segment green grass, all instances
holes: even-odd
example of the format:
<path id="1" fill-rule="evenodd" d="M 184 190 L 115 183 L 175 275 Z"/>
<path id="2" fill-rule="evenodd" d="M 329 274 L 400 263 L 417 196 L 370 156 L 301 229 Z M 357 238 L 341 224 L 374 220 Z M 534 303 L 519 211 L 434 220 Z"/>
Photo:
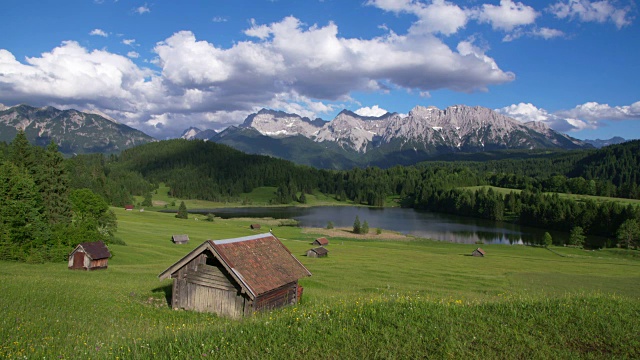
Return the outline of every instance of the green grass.
<path id="1" fill-rule="evenodd" d="M 302 256 L 317 234 L 303 233 L 300 228 L 274 226 L 273 231 L 314 275 L 301 281 L 305 289 L 301 304 L 237 321 L 201 313 L 171 310 L 166 301 L 172 281 L 159 281 L 156 276 L 203 241 L 255 234 L 249 229 L 250 219 L 203 221 L 204 217 L 177 219 L 171 214 L 114 209 L 118 218 L 118 234 L 128 245 L 111 245 L 113 256 L 106 271 L 68 271 L 65 263 L 33 265 L 0 261 L 0 358 L 51 358 L 96 359 L 257 358 L 451 358 L 640 358 L 640 258 L 637 251 L 585 251 L 574 248 L 551 248 L 497 245 L 482 245 L 488 256 L 481 258 L 468 256 L 476 246 L 412 239 L 400 241 L 330 238 L 329 258 L 315 259 Z M 172 234 L 189 234 L 189 245 L 173 245 L 170 240 Z"/>

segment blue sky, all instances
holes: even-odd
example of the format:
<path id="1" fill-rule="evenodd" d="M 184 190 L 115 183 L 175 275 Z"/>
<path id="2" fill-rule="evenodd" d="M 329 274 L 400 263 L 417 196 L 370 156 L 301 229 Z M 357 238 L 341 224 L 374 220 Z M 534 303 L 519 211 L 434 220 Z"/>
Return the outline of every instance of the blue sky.
<path id="1" fill-rule="evenodd" d="M 543 121 L 551 127 L 578 138 L 640 138 L 640 31 L 637 6 L 633 0 L 560 0 L 546 1 L 478 0 L 456 1 L 434 0 L 276 0 L 192 1 L 82 0 L 49 1 L 3 0 L 0 45 L 0 103 L 9 106 L 24 103 L 36 106 L 52 106 L 100 112 L 157 138 L 177 137 L 189 126 L 219 130 L 242 122 L 247 115 L 264 107 L 330 120 L 344 108 L 366 115 L 380 115 L 386 111 L 408 113 L 415 105 L 445 107 L 459 104 L 492 108 L 522 121 Z"/>

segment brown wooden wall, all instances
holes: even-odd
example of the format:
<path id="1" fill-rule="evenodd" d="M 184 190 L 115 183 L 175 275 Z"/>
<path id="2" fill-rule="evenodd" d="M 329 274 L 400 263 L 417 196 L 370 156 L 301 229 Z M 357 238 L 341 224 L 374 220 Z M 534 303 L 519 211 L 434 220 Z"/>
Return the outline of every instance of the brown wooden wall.
<path id="1" fill-rule="evenodd" d="M 222 316 L 240 317 L 249 309 L 251 301 L 246 295 L 241 294 L 241 290 L 223 267 L 207 264 L 207 254 L 203 253 L 194 259 L 172 276 L 174 279 L 172 299 L 172 308 L 177 309 L 182 309 L 216 313 Z"/>
<path id="2" fill-rule="evenodd" d="M 94 260 L 90 261 L 89 270 L 106 269 L 108 264 L 108 259 L 104 258 L 106 259 L 102 259 Z"/>
<path id="3" fill-rule="evenodd" d="M 268 310 L 281 307 L 288 305 L 295 304 L 297 300 L 297 281 L 295 281 L 261 295 L 256 298 L 255 303 L 254 311 Z"/>

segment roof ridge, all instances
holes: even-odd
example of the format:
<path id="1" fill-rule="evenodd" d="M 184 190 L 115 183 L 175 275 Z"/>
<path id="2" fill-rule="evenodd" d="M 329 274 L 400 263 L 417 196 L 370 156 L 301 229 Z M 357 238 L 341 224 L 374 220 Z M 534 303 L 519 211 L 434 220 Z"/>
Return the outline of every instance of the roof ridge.
<path id="1" fill-rule="evenodd" d="M 237 238 L 228 239 L 214 240 L 208 240 L 215 245 L 234 243 L 238 242 L 254 240 L 262 238 L 269 236 L 274 236 L 272 233 L 268 232 L 269 233 L 265 233 L 253 235 Z"/>

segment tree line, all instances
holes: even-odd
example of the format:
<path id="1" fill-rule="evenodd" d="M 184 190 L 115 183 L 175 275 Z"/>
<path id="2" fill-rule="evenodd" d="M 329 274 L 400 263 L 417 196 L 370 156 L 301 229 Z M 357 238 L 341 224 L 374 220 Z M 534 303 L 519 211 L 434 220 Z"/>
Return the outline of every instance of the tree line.
<path id="1" fill-rule="evenodd" d="M 0 149 L 0 260 L 15 260 L 36 263 L 65 260 L 72 247 L 81 242 L 100 240 L 108 242 L 115 239 L 116 221 L 115 216 L 109 209 L 109 204 L 100 196 L 87 189 L 73 189 L 70 180 L 65 161 L 55 144 L 51 143 L 45 148 L 30 145 L 23 131 L 20 131 L 9 145 L 4 144 Z"/>

